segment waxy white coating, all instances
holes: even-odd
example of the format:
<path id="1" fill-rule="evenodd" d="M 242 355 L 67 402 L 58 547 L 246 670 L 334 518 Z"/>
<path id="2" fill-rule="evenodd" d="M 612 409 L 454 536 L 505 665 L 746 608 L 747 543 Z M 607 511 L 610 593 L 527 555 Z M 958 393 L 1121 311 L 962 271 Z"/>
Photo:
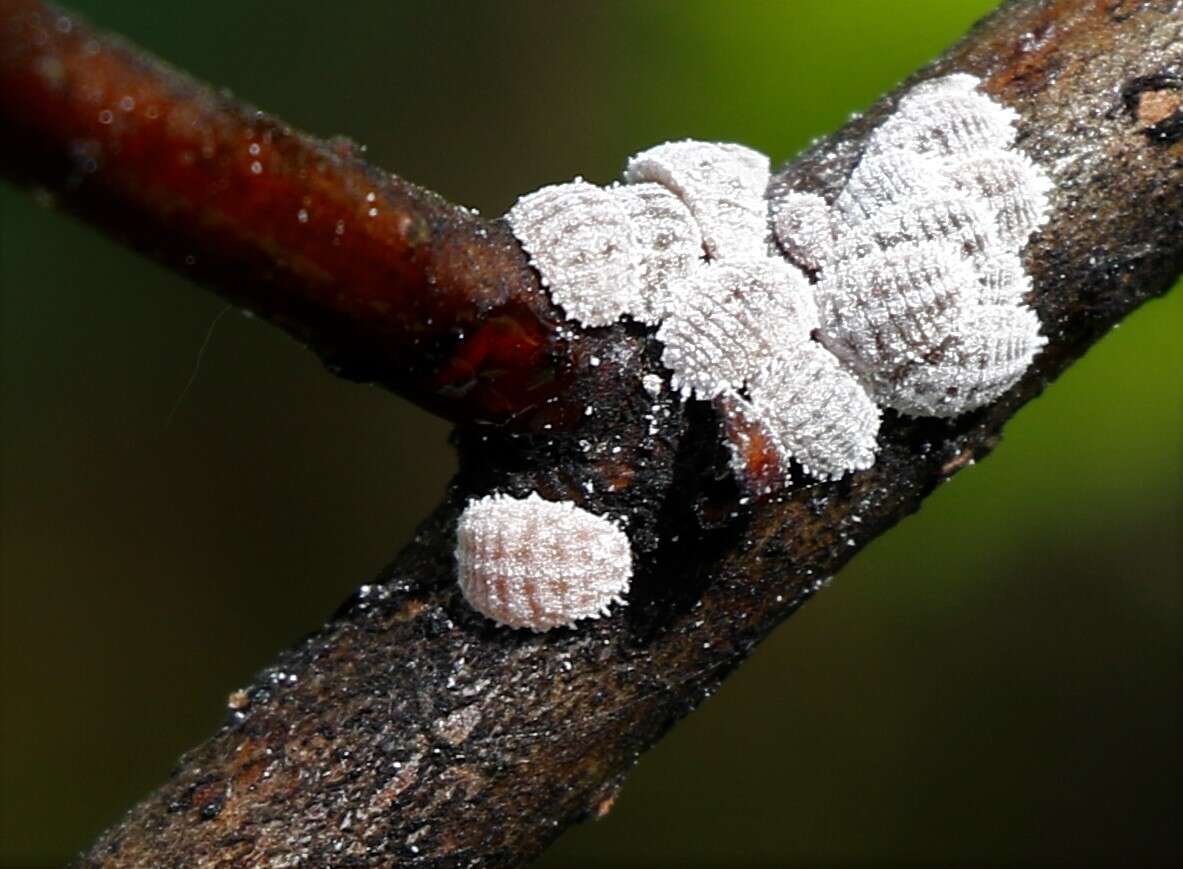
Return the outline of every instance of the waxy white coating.
<path id="1" fill-rule="evenodd" d="M 703 257 L 702 237 L 693 216 L 678 197 L 656 184 L 640 184 L 629 187 L 601 188 L 578 179 L 572 182 L 549 186 L 521 197 L 505 216 L 553 299 L 569 317 L 586 326 L 608 326 L 626 314 L 644 323 L 655 324 L 664 317 L 672 299 Z"/>
<path id="2" fill-rule="evenodd" d="M 864 152 L 832 205 L 816 194 L 796 192 L 765 200 L 770 174 L 767 156 L 739 145 L 686 140 L 655 145 L 628 160 L 624 186 L 601 190 L 581 181 L 544 189 L 521 199 L 508 218 L 557 303 L 584 326 L 606 325 L 625 315 L 656 326 L 673 387 L 699 399 L 716 399 L 765 431 L 786 464 L 793 457 L 812 475 L 829 479 L 873 464 L 880 404 L 906 414 L 954 416 L 993 400 L 1013 385 L 1042 346 L 1038 318 L 1024 307 L 1032 288 L 1019 255 L 1029 236 L 1046 219 L 1050 179 L 1015 146 L 1017 113 L 982 94 L 975 76 L 955 74 L 920 84 L 902 97 L 896 109 L 866 140 Z M 770 225 L 789 263 L 770 249 Z"/>
<path id="3" fill-rule="evenodd" d="M 600 188 L 577 179 L 523 196 L 506 216 L 557 305 L 584 326 L 607 326 L 624 316 L 656 326 L 672 385 L 686 396 L 713 400 L 729 418 L 733 466 L 743 476 L 746 451 L 760 435 L 782 466 L 772 485 L 787 485 L 790 458 L 816 479 L 833 479 L 874 464 L 881 405 L 917 416 L 954 416 L 991 402 L 1015 384 L 1044 344 L 1039 318 L 1025 305 L 1032 288 L 1019 252 L 1046 218 L 1051 181 L 1033 161 L 1014 149 L 1016 113 L 980 92 L 974 76 L 955 74 L 916 85 L 866 141 L 862 156 L 832 203 L 813 193 L 789 192 L 768 203 L 769 158 L 739 145 L 691 141 L 660 144 L 629 159 L 623 187 Z M 533 493 L 522 499 L 496 494 L 470 502 L 458 521 L 456 558 L 461 592 L 475 609 L 502 624 L 542 631 L 602 615 L 628 591 L 634 563 L 628 537 L 614 523 L 566 501 L 548 502 Z M 649 374 L 645 388 L 655 393 L 661 380 Z M 769 244 L 773 233 L 788 262 Z"/>
<path id="4" fill-rule="evenodd" d="M 673 371 L 672 384 L 686 394 L 708 399 L 749 386 L 756 372 L 784 350 L 810 341 L 810 332 L 819 325 L 816 306 L 804 275 L 780 259 L 767 256 L 756 259 L 721 262 L 702 269 L 686 295 L 672 308 L 656 334 L 664 346 L 662 363 Z"/>
<path id="5" fill-rule="evenodd" d="M 612 603 L 623 603 L 633 572 L 631 545 L 625 533 L 610 520 L 592 513 L 568 501 L 548 501 L 533 493 L 522 499 L 499 493 L 470 501 L 458 520 L 456 556 L 458 581 L 465 600 L 480 613 L 506 626 L 542 631 L 571 625 L 582 619 L 606 615 Z"/>
<path id="6" fill-rule="evenodd" d="M 688 285 L 700 272 L 704 254 L 702 233 L 692 214 L 679 197 L 660 185 L 647 182 L 611 188 L 611 192 L 620 200 L 631 222 L 634 245 L 639 255 L 638 284 L 628 298 L 622 300 L 621 309 L 640 321 L 652 325 L 660 324 L 677 303 L 677 299 L 691 291 Z"/>
<path id="7" fill-rule="evenodd" d="M 773 205 L 774 227 L 785 252 L 819 274 L 816 291 L 822 324 L 818 338 L 861 380 L 877 403 L 912 416 L 955 416 L 990 403 L 1016 383 L 1045 342 L 1039 334 L 1039 320 L 1025 305 L 1032 287 L 1019 255 L 1032 232 L 1046 220 L 1051 181 L 1041 168 L 1015 148 L 1017 114 L 979 91 L 974 77 L 958 74 L 922 83 L 903 97 L 894 113 L 869 135 L 862 157 L 830 208 L 821 197 L 794 192 Z"/>
<path id="8" fill-rule="evenodd" d="M 767 155 L 737 144 L 687 140 L 662 144 L 632 156 L 623 175 L 628 183 L 654 182 L 664 186 L 681 198 L 699 223 L 706 252 L 714 259 L 746 258 L 764 256 L 767 252 L 770 231 L 764 195 L 770 180 L 770 163 Z"/>
<path id="9" fill-rule="evenodd" d="M 748 417 L 762 425 L 777 444 L 784 464 L 788 457 L 795 459 L 806 473 L 818 479 L 837 479 L 851 471 L 869 468 L 874 464 L 880 420 L 879 409 L 859 383 L 843 369 L 836 358 L 815 342 L 805 342 L 795 346 L 781 361 L 767 366 L 758 374 L 752 386 Z"/>

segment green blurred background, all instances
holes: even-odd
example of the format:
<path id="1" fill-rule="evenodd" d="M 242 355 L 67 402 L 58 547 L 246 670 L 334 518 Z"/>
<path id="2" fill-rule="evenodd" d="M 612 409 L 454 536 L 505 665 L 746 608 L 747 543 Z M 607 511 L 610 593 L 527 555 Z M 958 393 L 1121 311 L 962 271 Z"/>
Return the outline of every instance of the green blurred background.
<path id="1" fill-rule="evenodd" d="M 568 832 L 541 865 L 928 862 L 1045 863 L 1107 858 L 1142 865 L 1182 855 L 1180 790 L 1183 399 L 1183 294 L 1148 304 L 1011 423 L 996 455 L 939 490 L 917 515 L 870 547 L 824 592 L 779 630 L 717 695 L 641 761 L 609 818 Z M 165 776 L 177 756 L 223 719 L 226 694 L 320 621 L 394 554 L 438 498 L 454 465 L 443 424 L 382 392 L 337 381 L 294 342 L 193 286 L 6 186 L 0 186 L 2 313 L 2 861 L 11 865 L 54 864 L 74 852 Z M 76 8 L 181 66 L 315 133 L 344 133 L 367 144 L 373 161 L 487 213 L 501 213 L 519 193 L 580 173 L 599 183 L 614 178 L 628 154 L 660 140 L 687 137 L 740 141 L 784 160 L 939 52 L 993 5 L 989 0 L 861 0 L 857 2 L 369 3 L 89 0 Z"/>

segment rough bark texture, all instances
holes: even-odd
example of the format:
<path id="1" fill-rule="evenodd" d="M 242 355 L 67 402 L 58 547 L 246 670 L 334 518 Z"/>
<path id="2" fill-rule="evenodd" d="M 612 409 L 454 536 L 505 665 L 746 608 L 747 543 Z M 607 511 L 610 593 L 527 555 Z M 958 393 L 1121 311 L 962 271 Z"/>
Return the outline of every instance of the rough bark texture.
<path id="1" fill-rule="evenodd" d="M 876 467 L 833 484 L 798 484 L 782 499 L 747 505 L 726 473 L 715 416 L 708 406 L 652 397 L 640 387 L 641 375 L 661 371 L 646 332 L 623 325 L 578 337 L 581 353 L 600 357 L 598 371 L 576 360 L 563 402 L 594 409 L 575 433 L 465 428 L 457 436 L 462 468 L 446 500 L 387 571 L 348 602 L 324 629 L 285 654 L 233 700 L 234 711 L 220 732 L 182 758 L 171 778 L 96 843 L 83 865 L 508 865 L 527 861 L 570 824 L 605 810 L 638 755 L 707 696 L 762 638 L 840 569 L 864 544 L 916 509 L 933 487 L 993 448 L 1006 421 L 1125 314 L 1170 286 L 1183 265 L 1183 7 L 1179 3 L 1023 2 L 1006 5 L 910 82 L 959 70 L 979 75 L 992 95 L 1020 111 L 1020 145 L 1054 177 L 1053 216 L 1025 251 L 1037 290 L 1034 302 L 1051 342 L 1021 383 L 994 405 L 951 421 L 886 418 Z M 629 606 L 584 627 L 538 635 L 496 628 L 465 607 L 456 590 L 452 554 L 455 519 L 466 498 L 495 488 L 575 499 L 600 512 L 628 512 L 641 565 Z M 832 193 L 855 162 L 865 135 L 895 104 L 892 95 L 781 171 L 775 184 Z"/>

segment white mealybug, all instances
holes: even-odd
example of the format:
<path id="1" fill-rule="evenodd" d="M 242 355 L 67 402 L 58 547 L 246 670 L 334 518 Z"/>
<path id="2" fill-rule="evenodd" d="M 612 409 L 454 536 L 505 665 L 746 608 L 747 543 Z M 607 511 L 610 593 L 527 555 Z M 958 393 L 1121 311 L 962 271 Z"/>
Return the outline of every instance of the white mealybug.
<path id="1" fill-rule="evenodd" d="M 976 77 L 961 73 L 930 80 L 915 87 L 902 97 L 896 110 L 876 129 L 868 140 L 866 152 L 873 155 L 899 150 L 930 156 L 935 159 L 1009 147 L 1014 141 L 1017 112 L 991 99 L 977 89 L 980 82 Z"/>
<path id="2" fill-rule="evenodd" d="M 1039 334 L 1039 318 L 1026 306 L 991 305 L 976 308 L 968 312 L 938 354 L 928 364 L 909 367 L 883 398 L 903 413 L 919 416 L 952 416 L 966 407 L 980 407 L 996 399 L 1019 379 L 1036 353 L 1046 344 L 1046 338 Z"/>
<path id="3" fill-rule="evenodd" d="M 1047 194 L 1050 189 L 1050 179 L 1027 156 L 1011 151 L 995 151 L 970 157 L 948 167 L 945 171 L 951 185 L 964 194 L 985 202 L 989 211 L 993 213 L 1000 246 L 1018 248 L 1024 246 L 1029 236 L 1044 221 L 1047 211 Z"/>
<path id="4" fill-rule="evenodd" d="M 816 479 L 833 479 L 874 464 L 881 405 L 917 416 L 955 416 L 995 400 L 1018 380 L 1044 344 L 1039 318 L 1025 303 L 1032 286 L 1019 252 L 1046 217 L 1051 180 L 1015 146 L 1017 113 L 980 93 L 975 76 L 955 74 L 916 85 L 866 141 L 861 158 L 831 204 L 815 193 L 789 192 L 768 203 L 769 158 L 739 145 L 690 141 L 661 144 L 629 159 L 624 186 L 605 189 L 577 180 L 523 196 L 506 217 L 556 303 L 584 326 L 604 326 L 626 315 L 657 328 L 673 386 L 687 396 L 713 400 L 723 419 L 734 470 L 752 492 L 787 486 L 790 459 Z M 458 522 L 456 558 L 462 595 L 476 610 L 503 624 L 541 631 L 602 615 L 628 591 L 633 568 L 630 540 L 618 526 L 569 502 L 549 502 L 534 494 L 522 499 L 497 494 L 471 501 Z M 650 374 L 644 388 L 656 395 L 662 380 Z M 772 234 L 793 265 L 772 249 Z"/>
<path id="5" fill-rule="evenodd" d="M 946 244 L 927 242 L 920 244 L 902 244 L 887 250 L 876 250 L 863 257 L 839 260 L 816 288 L 822 320 L 823 343 L 875 386 L 882 380 L 894 380 L 905 366 L 920 365 L 950 337 L 960 316 L 959 293 L 972 292 L 976 279 L 971 265 Z"/>
<path id="6" fill-rule="evenodd" d="M 840 230 L 840 222 L 835 213 L 823 197 L 811 193 L 791 192 L 772 202 L 772 218 L 776 236 L 791 261 L 802 268 L 814 271 L 820 270 L 824 264 L 832 259 L 833 249 Z"/>
<path id="7" fill-rule="evenodd" d="M 656 183 L 606 189 L 578 180 L 568 183 L 548 186 L 520 198 L 505 216 L 555 302 L 563 308 L 566 315 L 586 326 L 607 326 L 627 314 L 644 323 L 655 324 L 664 316 L 671 296 L 701 261 L 703 250 L 698 224 L 680 199 Z"/>
<path id="8" fill-rule="evenodd" d="M 499 493 L 470 501 L 458 520 L 456 556 L 459 585 L 466 601 L 485 616 L 507 626 L 543 631 L 607 614 L 611 603 L 623 603 L 633 571 L 631 546 L 625 533 L 610 520 L 589 512 L 568 501 L 548 501 L 533 493 L 522 499 Z"/>
<path id="9" fill-rule="evenodd" d="M 779 258 L 765 257 L 758 259 L 717 262 L 700 270 L 685 295 L 679 298 L 656 334 L 664 346 L 662 363 L 673 371 L 672 384 L 686 395 L 694 394 L 701 398 L 712 398 L 728 391 L 740 390 L 749 383 L 762 365 L 789 347 L 809 341 L 810 332 L 818 326 L 818 314 L 808 283 L 802 274 Z"/>
<path id="10" fill-rule="evenodd" d="M 701 225 L 704 243 L 713 260 L 676 297 L 656 336 L 665 345 L 661 362 L 672 370 L 672 384 L 686 395 L 718 399 L 741 424 L 727 427 L 735 466 L 739 469 L 756 430 L 776 454 L 781 481 L 789 479 L 789 459 L 796 459 L 808 474 L 825 480 L 872 465 L 880 415 L 860 384 L 810 336 L 820 324 L 813 294 L 804 273 L 777 256 L 769 247 L 769 222 L 764 194 L 769 178 L 767 158 L 740 146 L 681 141 L 659 146 L 631 158 L 625 179 L 658 181 L 682 197 Z M 831 223 L 820 227 L 819 241 L 832 241 Z M 813 200 L 804 201 L 805 209 L 812 217 L 821 216 Z"/>
<path id="11" fill-rule="evenodd" d="M 985 267 L 991 260 L 989 250 L 992 246 L 993 223 L 988 211 L 971 200 L 949 194 L 937 194 L 919 196 L 912 201 L 887 207 L 850 230 L 834 248 L 832 259 L 835 265 L 902 245 L 936 242 L 958 255 L 975 258 Z"/>
<path id="12" fill-rule="evenodd" d="M 507 214 L 507 219 L 555 302 L 563 308 L 567 316 L 587 326 L 602 326 L 611 324 L 632 307 L 640 307 L 639 256 L 634 246 L 631 223 L 623 203 L 609 191 L 577 179 L 573 182 L 545 187 L 520 198 Z"/>
<path id="13" fill-rule="evenodd" d="M 749 419 L 762 425 L 779 448 L 783 465 L 791 458 L 796 460 L 805 472 L 818 479 L 836 479 L 851 471 L 869 468 L 874 464 L 880 418 L 879 409 L 856 380 L 840 366 L 838 360 L 815 343 L 805 341 L 763 367 L 754 380 L 750 391 L 751 399 L 747 409 Z"/>
<path id="14" fill-rule="evenodd" d="M 699 223 L 706 252 L 715 259 L 760 257 L 767 254 L 769 231 L 765 194 L 770 178 L 770 162 L 766 155 L 740 145 L 687 140 L 661 144 L 635 155 L 629 160 L 624 177 L 628 183 L 653 182 L 663 185 L 681 198 Z"/>
<path id="15" fill-rule="evenodd" d="M 1033 161 L 1014 149 L 1016 113 L 977 91 L 978 79 L 960 73 L 920 84 L 901 99 L 895 112 L 869 135 L 861 159 L 826 214 L 823 198 L 794 192 L 773 205 L 774 227 L 782 247 L 792 259 L 818 272 L 816 291 L 822 324 L 818 339 L 856 373 L 878 403 L 912 415 L 955 416 L 993 401 L 1019 379 L 1043 344 L 1036 315 L 1023 306 L 1032 287 L 1018 254 L 1030 235 L 1046 218 L 1051 181 Z"/>
<path id="16" fill-rule="evenodd" d="M 655 325 L 667 316 L 677 296 L 685 291 L 686 283 L 702 263 L 703 243 L 701 231 L 691 212 L 676 195 L 658 184 L 641 183 L 613 188 L 609 191 L 620 199 L 631 221 L 635 247 L 640 257 L 638 300 L 626 309 L 636 320 Z"/>
<path id="17" fill-rule="evenodd" d="M 939 191 L 945 180 L 933 171 L 932 161 L 910 151 L 890 150 L 882 153 L 876 153 L 872 159 L 865 157 L 855 168 L 842 191 L 835 200 L 834 207 L 848 224 L 854 224 L 871 218 L 885 207 L 909 203 Z"/>
<path id="18" fill-rule="evenodd" d="M 895 111 L 868 136 L 860 159 L 831 204 L 816 194 L 790 191 L 767 203 L 768 157 L 739 145 L 689 141 L 660 144 L 629 159 L 624 186 L 602 189 L 578 180 L 524 196 L 506 216 L 556 302 L 584 326 L 607 325 L 626 315 L 655 326 L 673 385 L 685 395 L 714 400 L 723 413 L 737 470 L 751 479 L 787 481 L 790 458 L 815 477 L 829 479 L 873 464 L 880 418 L 876 403 L 910 415 L 955 416 L 994 400 L 1017 381 L 1044 343 L 1036 314 L 1024 306 L 1032 289 L 1019 252 L 1046 217 L 1050 180 L 1036 164 L 1015 149 L 1017 113 L 979 91 L 979 79 L 959 73 L 919 84 L 900 99 Z M 791 265 L 769 245 L 770 227 Z"/>

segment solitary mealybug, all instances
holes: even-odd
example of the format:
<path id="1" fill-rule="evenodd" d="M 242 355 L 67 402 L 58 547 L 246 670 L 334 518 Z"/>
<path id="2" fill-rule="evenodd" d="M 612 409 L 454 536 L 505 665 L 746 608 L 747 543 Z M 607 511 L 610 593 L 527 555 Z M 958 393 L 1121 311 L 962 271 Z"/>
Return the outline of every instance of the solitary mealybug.
<path id="1" fill-rule="evenodd" d="M 543 631 L 606 614 L 611 603 L 622 603 L 632 575 L 632 551 L 627 535 L 611 521 L 565 501 L 546 501 L 533 492 L 523 500 L 499 493 L 471 501 L 458 520 L 456 557 L 459 585 L 467 602 L 484 615 L 506 626 Z"/>

